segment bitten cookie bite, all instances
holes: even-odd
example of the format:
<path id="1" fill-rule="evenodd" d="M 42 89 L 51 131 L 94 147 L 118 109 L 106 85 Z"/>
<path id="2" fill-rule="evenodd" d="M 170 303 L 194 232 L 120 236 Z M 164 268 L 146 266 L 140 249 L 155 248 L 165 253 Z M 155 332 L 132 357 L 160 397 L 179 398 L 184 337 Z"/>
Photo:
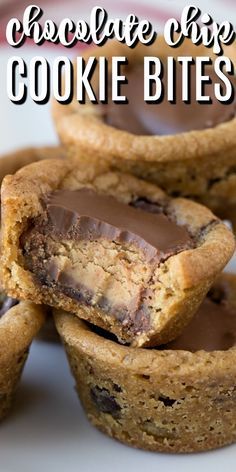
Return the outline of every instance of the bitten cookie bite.
<path id="1" fill-rule="evenodd" d="M 216 58 L 210 49 L 200 45 L 196 46 L 186 38 L 178 48 L 172 48 L 167 45 L 163 37 L 158 36 L 157 40 L 149 47 L 139 44 L 133 49 L 114 41 L 96 49 L 85 51 L 84 56 L 85 64 L 90 56 L 96 57 L 98 61 L 103 55 L 108 61 L 108 83 L 110 88 L 112 83 L 111 79 L 112 57 L 127 57 L 128 65 L 121 67 L 121 75 L 127 76 L 128 84 L 121 84 L 121 94 L 127 97 L 128 104 L 112 102 L 110 90 L 107 104 L 95 104 L 86 99 L 85 103 L 79 103 L 75 98 L 72 103 L 66 106 L 54 101 L 53 114 L 59 137 L 67 149 L 69 156 L 85 161 L 105 161 L 110 169 L 128 172 L 157 184 L 174 197 L 181 196 L 196 200 L 210 207 L 215 214 L 229 204 L 236 205 L 236 100 L 228 104 L 220 103 L 215 97 L 214 88 L 217 83 L 221 86 L 222 94 L 225 94 L 225 85 L 216 74 L 212 65 L 203 66 L 203 75 L 208 76 L 211 81 L 204 85 L 204 95 L 211 97 L 212 103 L 197 103 L 196 98 L 196 72 L 202 65 L 193 63 L 189 65 L 191 86 L 192 93 L 186 104 L 182 99 L 182 74 L 184 69 L 179 61 L 180 57 L 191 56 L 194 60 L 198 56 Z M 149 104 L 144 101 L 144 57 L 159 57 L 163 64 L 162 78 L 164 89 L 159 102 Z M 174 66 L 177 86 L 173 94 L 173 104 L 167 101 L 167 84 L 169 91 L 171 70 L 168 75 L 167 59 L 169 55 L 175 58 Z M 98 95 L 99 85 L 99 71 L 98 65 L 92 75 L 91 83 L 94 91 Z M 236 64 L 236 44 L 225 48 L 225 54 Z M 232 87 L 236 87 L 235 75 L 227 77 L 232 83 Z M 151 90 L 155 95 L 155 85 L 151 81 Z"/>
<path id="2" fill-rule="evenodd" d="M 196 452 L 217 448 L 236 441 L 236 411 L 235 407 L 236 397 L 235 383 L 236 369 L 236 275 L 223 275 L 209 293 L 199 310 L 183 333 L 173 342 L 158 349 L 138 349 L 121 345 L 108 333 L 64 312 L 55 313 L 56 325 L 65 347 L 80 399 L 92 424 L 110 436 L 126 444 L 148 450 L 166 452 Z"/>
<path id="3" fill-rule="evenodd" d="M 4 179 L 2 187 L 2 278 L 7 292 L 12 296 L 52 305 L 73 313 L 115 334 L 121 342 L 136 345 L 154 345 L 168 342 L 179 334 L 195 312 L 216 276 L 220 272 L 232 255 L 235 247 L 233 233 L 205 207 L 184 199 L 171 199 L 156 186 L 129 175 L 116 172 L 103 173 L 102 169 L 76 167 L 69 162 L 62 162 L 54 160 L 33 164 Z"/>
<path id="4" fill-rule="evenodd" d="M 42 326 L 45 320 L 45 316 L 44 309 L 29 302 L 20 302 L 7 296 L 1 290 L 0 295 L 0 421 L 9 413 L 25 362 L 27 358 L 30 345 L 32 341 Z"/>

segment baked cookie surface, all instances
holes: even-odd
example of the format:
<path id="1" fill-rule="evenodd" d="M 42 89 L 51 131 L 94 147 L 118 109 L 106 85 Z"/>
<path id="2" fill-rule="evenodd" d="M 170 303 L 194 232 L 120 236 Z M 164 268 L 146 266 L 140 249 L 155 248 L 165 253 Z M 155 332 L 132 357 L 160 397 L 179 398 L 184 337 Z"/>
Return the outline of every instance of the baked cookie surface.
<path id="1" fill-rule="evenodd" d="M 236 395 L 235 388 L 236 362 L 236 275 L 223 274 L 217 282 L 186 329 L 176 341 L 157 349 L 138 349 L 121 345 L 106 332 L 61 311 L 55 313 L 56 325 L 65 347 L 81 402 L 92 424 L 110 436 L 128 445 L 153 451 L 168 452 L 196 452 L 217 448 L 236 441 L 236 411 L 235 407 Z"/>
<path id="2" fill-rule="evenodd" d="M 128 175 L 116 172 L 105 172 L 99 168 L 76 167 L 70 162 L 51 161 L 33 164 L 4 179 L 2 190 L 2 279 L 8 295 L 50 305 L 73 313 L 115 334 L 122 342 L 137 345 L 153 345 L 166 343 L 177 336 L 197 309 L 217 274 L 221 271 L 231 256 L 235 246 L 233 234 L 208 209 L 184 199 L 171 199 L 156 186 Z"/>

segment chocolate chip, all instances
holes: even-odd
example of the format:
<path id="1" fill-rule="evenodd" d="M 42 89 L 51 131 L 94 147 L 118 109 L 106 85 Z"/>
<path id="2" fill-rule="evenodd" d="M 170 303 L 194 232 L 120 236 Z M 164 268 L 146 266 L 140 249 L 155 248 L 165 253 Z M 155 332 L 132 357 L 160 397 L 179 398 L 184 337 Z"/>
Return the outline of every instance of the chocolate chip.
<path id="1" fill-rule="evenodd" d="M 220 304 L 225 300 L 225 295 L 226 295 L 224 290 L 223 287 L 217 286 L 215 286 L 211 288 L 207 295 L 207 296 L 213 303 Z"/>
<path id="2" fill-rule="evenodd" d="M 227 174 L 225 175 L 230 176 L 233 174 L 236 174 L 236 166 L 234 165 L 232 166 L 227 170 Z"/>
<path id="3" fill-rule="evenodd" d="M 118 416 L 121 409 L 120 405 L 117 402 L 114 396 L 110 394 L 110 392 L 105 388 L 101 388 L 97 386 L 91 388 L 90 392 L 91 398 L 93 402 L 96 406 L 99 411 L 103 413 L 107 413 L 112 415 L 112 416 L 116 417 Z"/>
<path id="4" fill-rule="evenodd" d="M 118 341 L 115 335 L 105 330 L 100 327 L 94 325 L 88 322 L 86 322 L 90 330 L 99 336 L 105 339 L 110 340 L 114 342 L 118 343 Z"/>
<path id="5" fill-rule="evenodd" d="M 207 190 L 210 190 L 215 184 L 219 183 L 222 179 L 221 177 L 214 177 L 216 178 L 209 179 L 207 187 Z"/>
<path id="6" fill-rule="evenodd" d="M 168 397 L 163 396 L 159 396 L 158 399 L 158 401 L 162 402 L 164 405 L 164 406 L 168 407 L 172 407 L 176 401 L 175 399 L 172 399 Z"/>
<path id="7" fill-rule="evenodd" d="M 174 198 L 177 198 L 181 196 L 181 192 L 177 190 L 175 190 L 171 192 L 171 196 Z"/>
<path id="8" fill-rule="evenodd" d="M 4 315 L 7 311 L 19 303 L 19 301 L 4 294 L 1 294 L 0 299 L 0 317 Z"/>
<path id="9" fill-rule="evenodd" d="M 205 237 L 207 233 L 220 223 L 221 222 L 217 219 L 214 219 L 202 227 L 201 228 L 199 232 L 199 237 L 203 238 L 204 237 Z"/>
<path id="10" fill-rule="evenodd" d="M 159 213 L 163 211 L 163 209 L 160 204 L 152 202 L 145 197 L 140 197 L 130 203 L 130 206 L 152 213 Z"/>
<path id="11" fill-rule="evenodd" d="M 27 348 L 22 355 L 19 356 L 17 360 L 17 364 L 22 364 L 22 363 L 24 360 L 29 351 L 29 349 Z"/>
<path id="12" fill-rule="evenodd" d="M 113 389 L 117 392 L 119 393 L 122 392 L 122 388 L 118 385 L 114 383 L 113 384 Z"/>

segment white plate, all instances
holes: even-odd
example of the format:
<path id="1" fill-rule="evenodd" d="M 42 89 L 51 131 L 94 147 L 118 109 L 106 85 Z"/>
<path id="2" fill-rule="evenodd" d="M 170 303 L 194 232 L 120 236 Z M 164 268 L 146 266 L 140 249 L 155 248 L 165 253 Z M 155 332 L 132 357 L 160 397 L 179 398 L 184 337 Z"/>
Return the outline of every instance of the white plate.
<path id="1" fill-rule="evenodd" d="M 0 472 L 39 472 L 53 470 L 60 472 L 71 472 L 77 470 L 83 472 L 125 472 L 135 470 L 139 472 L 146 470 L 150 472 L 162 471 L 175 472 L 218 472 L 234 469 L 236 460 L 236 445 L 208 453 L 181 455 L 156 454 L 136 450 L 126 447 L 96 431 L 87 421 L 73 388 L 74 383 L 69 371 L 65 356 L 61 346 L 35 342 L 32 347 L 29 359 L 26 365 L 13 414 L 0 428 Z M 49 106 L 38 106 L 29 101 L 24 106 L 16 106 L 10 103 L 6 95 L 5 75 L 1 72 L 0 79 L 0 153 L 24 146 L 54 144 L 57 140 L 50 117 Z M 5 71 L 7 57 L 16 53 L 8 48 L 1 47 L 0 58 L 0 70 Z M 31 56 L 40 53 L 25 46 L 19 53 L 28 61 Z M 49 60 L 57 54 L 53 49 L 48 50 L 41 47 L 40 54 L 47 56 Z M 236 266 L 234 261 L 229 268 L 235 271 Z M 173 2 L 164 2 L 169 7 Z M 210 1 L 211 7 L 217 3 Z"/>

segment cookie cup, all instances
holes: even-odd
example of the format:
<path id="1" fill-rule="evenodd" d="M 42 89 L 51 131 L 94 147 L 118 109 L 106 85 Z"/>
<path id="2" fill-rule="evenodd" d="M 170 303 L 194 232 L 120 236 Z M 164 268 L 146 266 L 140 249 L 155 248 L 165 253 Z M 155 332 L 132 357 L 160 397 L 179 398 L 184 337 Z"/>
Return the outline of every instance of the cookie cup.
<path id="1" fill-rule="evenodd" d="M 139 349 L 120 345 L 105 333 L 67 313 L 55 311 L 54 315 L 58 331 L 64 344 L 70 366 L 75 379 L 77 392 L 88 417 L 92 424 L 108 435 L 128 445 L 152 451 L 179 453 L 204 451 L 221 447 L 236 441 L 236 395 L 235 386 L 236 364 L 236 347 L 223 351 L 200 351 L 193 353 L 188 351 L 174 350 Z M 236 314 L 235 278 L 228 283 L 234 287 L 234 293 L 231 297 Z"/>
<path id="2" fill-rule="evenodd" d="M 9 413 L 14 397 L 28 354 L 29 349 L 32 341 L 42 326 L 45 320 L 45 316 L 44 309 L 29 302 L 21 302 L 7 311 L 0 319 L 0 406 L 0 421 Z"/>

